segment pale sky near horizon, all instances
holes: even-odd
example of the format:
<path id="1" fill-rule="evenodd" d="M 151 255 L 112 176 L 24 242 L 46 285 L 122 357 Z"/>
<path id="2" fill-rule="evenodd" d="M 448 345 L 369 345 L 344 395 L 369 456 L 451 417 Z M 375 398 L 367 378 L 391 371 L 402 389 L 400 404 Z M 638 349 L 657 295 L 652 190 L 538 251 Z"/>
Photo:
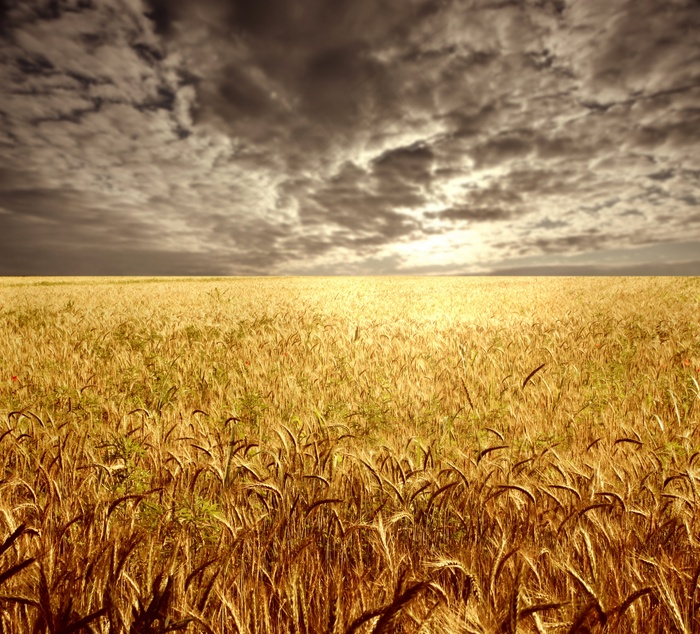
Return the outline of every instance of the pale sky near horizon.
<path id="1" fill-rule="evenodd" d="M 691 0 L 0 0 L 0 275 L 221 275 L 368 274 L 700 274 L 700 1 Z"/>

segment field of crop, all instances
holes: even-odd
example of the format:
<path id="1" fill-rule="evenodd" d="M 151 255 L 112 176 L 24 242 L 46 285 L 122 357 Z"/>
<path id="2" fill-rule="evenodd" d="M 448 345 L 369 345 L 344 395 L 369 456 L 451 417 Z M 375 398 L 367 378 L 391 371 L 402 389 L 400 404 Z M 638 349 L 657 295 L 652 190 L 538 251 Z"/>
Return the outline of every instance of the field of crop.
<path id="1" fill-rule="evenodd" d="M 700 632 L 700 278 L 395 278 L 66 279 L 0 278 L 0 632 L 150 634 L 169 632 L 317 634 L 596 632 Z"/>

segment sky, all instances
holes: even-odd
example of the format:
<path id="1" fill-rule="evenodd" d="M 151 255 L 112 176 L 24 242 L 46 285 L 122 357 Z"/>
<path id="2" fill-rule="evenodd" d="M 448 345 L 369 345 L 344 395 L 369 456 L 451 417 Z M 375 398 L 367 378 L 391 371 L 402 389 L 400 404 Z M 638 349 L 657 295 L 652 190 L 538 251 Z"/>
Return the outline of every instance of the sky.
<path id="1" fill-rule="evenodd" d="M 700 1 L 691 0 L 0 0 L 0 275 L 397 275 L 556 274 L 700 275 Z"/>

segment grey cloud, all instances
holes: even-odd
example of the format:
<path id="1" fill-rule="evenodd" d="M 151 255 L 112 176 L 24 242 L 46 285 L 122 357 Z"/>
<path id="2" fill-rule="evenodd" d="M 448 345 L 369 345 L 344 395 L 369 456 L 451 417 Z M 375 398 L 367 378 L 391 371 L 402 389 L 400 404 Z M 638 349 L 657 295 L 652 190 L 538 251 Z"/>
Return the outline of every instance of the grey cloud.
<path id="1" fill-rule="evenodd" d="M 136 42 L 131 44 L 131 47 L 141 60 L 152 66 L 156 65 L 164 60 L 164 54 L 160 49 L 145 42 Z"/>
<path id="2" fill-rule="evenodd" d="M 534 228 L 555 229 L 569 226 L 571 224 L 565 221 L 559 220 L 552 220 L 548 217 L 545 217 L 544 219 L 538 222 L 534 226 Z"/>
<path id="3" fill-rule="evenodd" d="M 68 189 L 57 189 L 34 188 L 30 189 L 0 189 L 0 225 L 4 239 L 10 241 L 10 235 L 22 236 L 25 244 L 45 245 L 54 241 L 61 242 L 64 248 L 79 248 L 83 244 L 93 244 L 97 241 L 103 241 L 112 248 L 135 247 L 153 247 L 163 235 L 157 227 L 134 214 L 116 213 L 109 210 L 109 200 L 98 203 L 80 191 Z"/>
<path id="4" fill-rule="evenodd" d="M 145 42 L 137 40 L 143 36 L 126 23 L 121 25 L 125 42 L 112 38 L 95 36 L 86 40 L 81 29 L 89 27 L 95 10 L 81 14 L 78 4 L 69 25 L 63 33 L 59 27 L 49 32 L 43 22 L 36 22 L 37 36 L 25 35 L 8 49 L 15 52 L 14 63 L 8 70 L 16 76 L 4 100 L 12 110 L 13 126 L 27 125 L 34 126 L 50 121 L 81 123 L 86 116 L 99 112 L 106 103 L 124 103 L 140 110 L 175 110 L 178 86 L 175 79 L 153 67 L 147 72 L 141 67 L 144 50 L 156 50 Z M 110 9 L 107 5 L 101 8 L 99 19 L 106 21 L 110 18 Z M 38 53 L 38 47 L 44 47 L 45 53 Z M 118 19 L 114 25 L 115 31 L 120 25 Z M 46 36 L 46 42 L 39 40 L 41 36 Z M 59 20 L 63 10 L 54 19 Z"/>
<path id="5" fill-rule="evenodd" d="M 652 206 L 657 207 L 667 204 L 668 200 L 672 198 L 671 193 L 665 188 L 658 186 L 646 186 L 638 188 L 642 191 L 629 198 L 630 201 L 640 201 Z"/>
<path id="6" fill-rule="evenodd" d="M 372 179 L 366 171 L 348 162 L 338 175 L 309 195 L 307 202 L 300 211 L 300 219 L 305 225 L 334 226 L 354 232 L 350 234 L 341 231 L 335 235 L 343 245 L 350 243 L 360 246 L 375 245 L 393 241 L 408 235 L 419 228 L 417 222 L 409 216 L 394 210 L 401 207 L 409 207 L 422 203 L 423 199 L 418 191 L 409 184 L 399 181 L 387 184 L 386 173 L 379 169 L 380 178 Z"/>
<path id="7" fill-rule="evenodd" d="M 162 35 L 167 35 L 170 31 L 177 16 L 181 13 L 182 3 L 177 0 L 146 0 L 146 10 L 143 14 L 152 21 L 156 32 Z"/>
<path id="8" fill-rule="evenodd" d="M 679 176 L 683 178 L 687 182 L 693 185 L 700 185 L 700 170 L 685 169 L 681 169 L 679 172 Z"/>
<path id="9" fill-rule="evenodd" d="M 40 55 L 35 54 L 31 56 L 19 56 L 14 60 L 20 72 L 25 75 L 51 76 L 55 74 L 55 66 L 47 59 Z"/>
<path id="10" fill-rule="evenodd" d="M 570 252 L 595 251 L 607 246 L 611 241 L 610 236 L 604 235 L 597 229 L 591 229 L 585 233 L 549 238 L 541 237 L 529 241 L 531 245 L 536 247 L 542 252 L 548 254 L 557 254 Z"/>
<path id="11" fill-rule="evenodd" d="M 476 147 L 472 151 L 472 155 L 478 167 L 490 167 L 515 159 L 520 159 L 525 157 L 533 151 L 534 147 L 533 140 L 535 135 L 530 131 L 513 131 L 491 139 L 484 143 Z"/>
<path id="12" fill-rule="evenodd" d="M 261 219 L 250 219 L 242 218 L 233 224 L 229 217 L 220 215 L 210 220 L 206 218 L 200 219 L 200 224 L 208 224 L 212 240 L 220 247 L 230 246 L 235 248 L 238 254 L 250 252 L 266 253 L 269 260 L 280 259 L 284 257 L 279 247 L 285 238 L 289 237 L 291 227 L 286 227 L 281 223 L 274 224 Z"/>
<path id="13" fill-rule="evenodd" d="M 535 146 L 538 157 L 545 160 L 562 158 L 571 159 L 593 158 L 601 150 L 601 146 L 607 145 L 606 140 L 595 139 L 596 143 L 592 144 L 590 139 L 582 138 L 575 138 L 567 136 L 547 136 L 536 139 Z"/>
<path id="14" fill-rule="evenodd" d="M 431 170 L 434 160 L 434 154 L 430 147 L 422 143 L 418 143 L 411 146 L 394 149 L 384 153 L 373 161 L 373 171 L 375 176 L 381 180 L 402 181 L 406 183 L 417 183 L 425 185 L 431 181 Z"/>
<path id="15" fill-rule="evenodd" d="M 0 161 L 0 192 L 16 188 L 23 189 L 30 191 L 38 187 L 42 187 L 42 179 L 40 174 L 28 171 L 18 166 L 9 164 L 9 162 Z"/>
<path id="16" fill-rule="evenodd" d="M 224 68 L 225 82 L 220 83 L 219 92 L 223 102 L 227 104 L 226 115 L 237 116 L 238 119 L 270 115 L 274 109 L 274 105 L 268 93 L 263 87 L 258 85 L 240 68 L 236 65 L 231 65 Z"/>
<path id="17" fill-rule="evenodd" d="M 596 265 L 592 264 L 568 265 L 559 264 L 546 266 L 508 267 L 493 269 L 486 273 L 477 273 L 482 275 L 503 276 L 635 276 L 700 276 L 700 260 L 682 262 L 637 264 L 629 265 L 620 264 L 614 265 Z"/>
<path id="18" fill-rule="evenodd" d="M 292 272 L 296 274 L 330 276 L 340 275 L 344 276 L 349 275 L 355 276 L 368 275 L 395 275 L 397 271 L 406 271 L 413 274 L 413 269 L 404 269 L 405 258 L 394 254 L 386 256 L 380 256 L 369 254 L 359 261 L 333 260 L 320 264 L 305 265 L 292 268 Z M 416 271 L 417 275 L 422 271 Z"/>
<path id="19" fill-rule="evenodd" d="M 447 221 L 460 221 L 483 222 L 507 220 L 523 214 L 522 197 L 516 190 L 504 187 L 499 183 L 495 183 L 487 187 L 470 189 L 460 196 L 459 205 L 438 211 L 431 211 L 424 214 L 427 219 L 437 219 Z"/>
<path id="20" fill-rule="evenodd" d="M 629 267 L 629 274 L 634 274 L 634 268 L 643 267 L 652 272 L 657 268 L 661 269 L 667 264 L 682 266 L 697 261 L 700 250 L 700 242 L 696 241 L 685 242 L 667 241 L 662 240 L 640 246 L 630 246 L 626 248 L 602 248 L 596 251 L 583 252 L 575 254 L 567 253 L 556 255 L 528 255 L 524 257 L 515 257 L 504 260 L 487 262 L 482 264 L 484 270 L 506 275 L 508 271 L 514 271 L 514 274 L 524 274 L 528 271 L 535 275 L 537 270 L 549 270 L 553 275 L 560 271 L 580 271 L 580 274 L 596 274 L 595 269 L 602 273 L 621 270 Z"/>
<path id="21" fill-rule="evenodd" d="M 284 241 L 285 252 L 289 254 L 289 261 L 291 265 L 297 264 L 304 259 L 309 257 L 314 258 L 327 254 L 336 248 L 335 238 L 329 237 L 323 237 L 316 235 L 309 236 L 299 236 L 291 237 Z"/>
<path id="22" fill-rule="evenodd" d="M 649 150 L 655 150 L 665 143 L 669 135 L 669 131 L 660 127 L 642 126 L 635 132 L 634 141 L 636 146 L 642 149 Z"/>
<path id="23" fill-rule="evenodd" d="M 277 0 L 148 0 L 122 0 L 46 2 L 0 0 L 0 189 L 1 223 L 51 253 L 49 226 L 76 249 L 102 235 L 106 254 L 123 249 L 159 268 L 170 256 L 162 244 L 183 243 L 187 262 L 198 271 L 227 262 L 238 272 L 303 270 L 306 257 L 323 271 L 325 262 L 353 262 L 351 271 L 404 270 L 406 245 L 443 239 L 456 263 L 467 256 L 452 232 L 468 229 L 476 245 L 490 253 L 566 254 L 682 237 L 698 229 L 694 213 L 700 196 L 700 92 L 699 49 L 691 27 L 698 24 L 698 4 L 677 0 L 670 11 L 653 0 L 512 2 L 433 0 L 310 0 L 301 4 Z"/>
<path id="24" fill-rule="evenodd" d="M 0 275 L 30 274 L 75 275 L 168 275 L 179 274 L 204 275 L 231 274 L 233 261 L 240 274 L 260 274 L 270 270 L 276 263 L 285 261 L 285 254 L 270 248 L 276 240 L 284 237 L 280 229 L 271 232 L 269 226 L 251 221 L 241 222 L 237 228 L 228 223 L 217 225 L 215 219 L 201 218 L 199 224 L 208 224 L 213 236 L 224 230 L 229 233 L 229 241 L 218 238 L 209 250 L 178 249 L 167 248 L 173 234 L 159 226 L 157 218 L 145 219 L 138 209 L 122 209 L 117 214 L 107 200 L 100 205 L 90 202 L 78 191 L 0 190 L 0 232 L 3 238 L 4 257 L 0 261 Z M 147 207 L 156 208 L 163 201 L 153 200 Z"/>
<path id="25" fill-rule="evenodd" d="M 466 108 L 461 104 L 449 111 L 443 117 L 450 130 L 450 145 L 457 145 L 461 142 L 466 142 L 468 148 L 470 142 L 475 141 L 483 132 L 497 126 L 500 122 L 501 113 L 494 103 L 489 103 L 478 107 Z M 465 90 L 463 82 L 456 90 Z"/>
<path id="26" fill-rule="evenodd" d="M 30 235 L 20 234 L 25 241 L 30 237 L 34 248 L 28 251 L 21 243 L 11 241 L 0 264 L 0 275 L 6 276 L 23 275 L 91 276 L 138 275 L 229 275 L 232 271 L 229 259 L 209 253 L 189 253 L 178 250 L 161 250 L 151 247 L 142 249 L 125 246 L 115 249 L 106 248 L 102 245 L 83 243 L 78 247 L 62 244 L 56 240 L 38 240 L 32 232 Z M 268 259 L 264 256 L 236 267 L 239 272 L 261 274 L 261 268 L 267 264 Z"/>
<path id="27" fill-rule="evenodd" d="M 300 214 L 302 223 L 308 225 L 316 224 L 320 226 L 335 225 L 352 231 L 357 238 L 350 238 L 348 233 L 339 232 L 337 236 L 343 238 L 343 243 L 354 242 L 358 244 L 378 244 L 392 242 L 415 231 L 419 227 L 413 218 L 382 205 L 382 199 L 371 194 L 359 192 L 351 196 L 340 199 L 334 197 L 335 192 L 330 189 L 321 192 L 314 198 L 308 209 L 304 209 Z"/>
<path id="28" fill-rule="evenodd" d="M 344 47 L 336 46 L 313 53 L 303 65 L 299 84 L 297 89 L 301 94 L 301 112 L 312 120 L 320 118 L 320 122 L 331 130 L 337 127 L 347 129 L 351 126 L 360 122 L 363 117 L 375 114 L 386 116 L 396 111 L 396 93 L 392 85 L 394 80 L 385 66 L 371 58 L 366 44 L 360 42 L 349 44 Z"/>
<path id="29" fill-rule="evenodd" d="M 700 140 L 700 133 L 698 129 L 700 122 L 700 109 L 696 107 L 690 108 L 680 108 L 673 112 L 669 107 L 669 113 L 658 117 L 653 124 L 639 126 L 632 136 L 632 141 L 636 147 L 646 150 L 657 150 L 665 146 L 670 149 L 681 150 L 697 145 Z M 700 102 L 700 90 L 698 90 L 698 98 Z"/>
<path id="30" fill-rule="evenodd" d="M 591 206 L 581 206 L 581 210 L 587 213 L 592 215 L 596 215 L 602 210 L 603 210 L 615 207 L 620 201 L 618 198 L 614 198 L 597 203 Z"/>
<path id="31" fill-rule="evenodd" d="M 478 205 L 497 204 L 502 204 L 513 208 L 522 202 L 522 196 L 517 190 L 503 186 L 500 181 L 487 187 L 479 188 L 475 188 L 467 192 L 467 201 L 472 204 Z"/>
<path id="32" fill-rule="evenodd" d="M 78 191 L 62 189 L 33 188 L 31 189 L 5 189 L 0 192 L 0 207 L 23 217 L 32 217 L 51 221 L 57 223 L 71 222 L 77 220 L 84 223 L 96 222 L 100 219 L 91 214 L 87 214 L 85 209 L 81 208 L 85 201 L 85 197 Z"/>
<path id="33" fill-rule="evenodd" d="M 428 218 L 437 218 L 442 220 L 484 222 L 509 219 L 512 215 L 510 211 L 502 208 L 494 207 L 459 207 L 447 209 L 437 212 L 428 212 L 424 215 Z"/>
<path id="34" fill-rule="evenodd" d="M 0 0 L 0 36 L 6 33 L 8 18 L 9 4 L 9 0 Z"/>
<path id="35" fill-rule="evenodd" d="M 579 173 L 572 169 L 517 169 L 509 171 L 502 180 L 504 187 L 521 195 L 535 194 L 539 196 L 560 195 L 572 191 Z"/>
<path id="36" fill-rule="evenodd" d="M 240 116 L 268 114 L 270 130 L 315 124 L 331 130 L 341 127 L 346 135 L 370 116 L 389 117 L 399 112 L 395 84 L 402 69 L 379 60 L 374 53 L 377 47 L 390 45 L 399 33 L 414 30 L 413 19 L 418 15 L 424 23 L 440 7 L 434 3 L 388 3 L 384 5 L 358 0 L 331 3 L 315 0 L 299 5 L 278 0 L 220 2 L 214 0 L 169 2 L 151 0 L 149 15 L 174 48 L 182 47 L 200 80 L 201 102 L 199 115 L 215 124 L 240 130 L 236 123 Z M 197 49 L 188 49 L 189 34 L 196 29 L 206 29 L 208 37 L 198 40 Z M 215 48 L 228 54 L 223 58 L 213 52 Z M 231 33 L 238 36 L 236 46 L 231 43 Z"/>
<path id="37" fill-rule="evenodd" d="M 662 170 L 648 175 L 647 178 L 657 181 L 665 181 L 673 178 L 675 174 L 674 175 L 674 170 L 670 169 Z"/>
<path id="38" fill-rule="evenodd" d="M 697 82 L 700 75 L 697 64 L 693 62 L 697 55 L 697 39 L 691 26 L 700 22 L 700 7 L 690 0 L 673 3 L 673 8 L 650 0 L 609 3 L 598 0 L 592 0 L 584 4 L 570 5 L 567 15 L 568 21 L 578 24 L 580 34 L 587 27 L 593 29 L 602 24 L 610 24 L 612 28 L 606 35 L 587 42 L 581 47 L 581 38 L 572 39 L 569 46 L 579 48 L 572 52 L 578 71 L 587 70 L 583 91 L 584 98 L 604 105 L 645 94 L 656 93 Z"/>
<path id="39" fill-rule="evenodd" d="M 592 1 L 588 3 L 573 5 L 568 13 L 569 20 L 580 25 L 579 33 L 584 32 L 583 27 L 595 28 L 596 24 L 608 23 L 612 26 L 606 37 L 583 43 L 581 38 L 572 38 L 567 46 L 579 48 L 569 51 L 580 79 L 579 93 L 581 101 L 598 112 L 598 117 L 604 119 L 622 113 L 637 125 L 628 128 L 625 141 L 640 149 L 657 152 L 666 150 L 683 151 L 699 142 L 697 105 L 700 85 L 700 51 L 693 27 L 700 25 L 700 4 L 689 1 L 674 2 L 672 7 L 648 0 L 640 2 L 603 3 Z M 605 20 L 605 13 L 614 13 L 614 19 Z"/>

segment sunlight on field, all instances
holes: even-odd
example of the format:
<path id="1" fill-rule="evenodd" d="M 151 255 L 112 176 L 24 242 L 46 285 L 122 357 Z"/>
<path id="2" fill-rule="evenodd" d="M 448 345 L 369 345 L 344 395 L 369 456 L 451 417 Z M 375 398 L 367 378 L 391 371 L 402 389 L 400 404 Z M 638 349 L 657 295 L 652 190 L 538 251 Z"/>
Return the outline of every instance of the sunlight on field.
<path id="1" fill-rule="evenodd" d="M 84 278 L 3 278 L 0 286 L 0 631 L 50 631 L 157 632 L 179 625 L 190 632 L 573 632 L 700 631 L 700 528 L 698 490 L 700 479 L 700 279 L 692 278 L 379 278 Z"/>

